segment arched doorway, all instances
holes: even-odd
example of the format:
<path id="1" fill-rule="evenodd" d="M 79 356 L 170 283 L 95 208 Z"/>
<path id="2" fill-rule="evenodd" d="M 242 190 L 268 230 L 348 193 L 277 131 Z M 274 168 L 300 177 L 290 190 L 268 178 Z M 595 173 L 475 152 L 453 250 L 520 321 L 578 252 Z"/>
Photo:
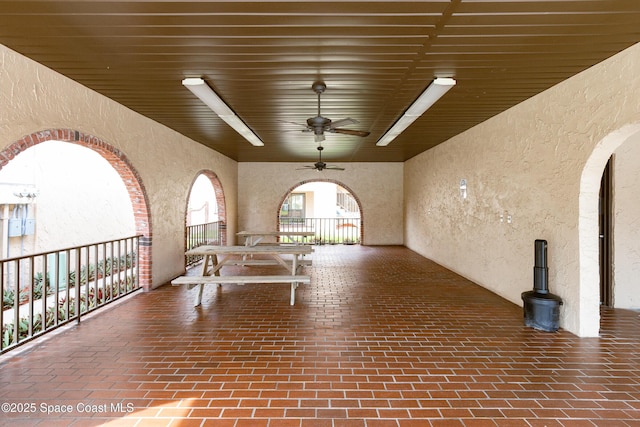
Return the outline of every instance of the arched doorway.
<path id="1" fill-rule="evenodd" d="M 190 187 L 185 214 L 185 246 L 186 250 L 206 244 L 225 245 L 227 241 L 226 228 L 226 207 L 224 193 L 220 180 L 214 172 L 207 170 L 202 170 L 196 176 Z M 202 257 L 187 257 L 186 262 L 187 267 L 197 263 Z"/>
<path id="2" fill-rule="evenodd" d="M 363 241 L 364 229 L 363 213 L 359 199 L 346 185 L 334 180 L 307 180 L 299 183 L 295 186 L 290 188 L 281 200 L 277 217 L 278 231 L 314 231 L 315 235 L 313 242 L 317 244 L 359 244 Z"/>
<path id="3" fill-rule="evenodd" d="M 600 324 L 599 310 L 601 298 L 600 291 L 600 258 L 601 254 L 600 245 L 600 207 L 602 178 L 610 158 L 622 147 L 638 146 L 640 139 L 640 124 L 633 124 L 624 127 L 609 134 L 597 144 L 586 163 L 581 176 L 579 202 L 579 288 L 576 311 L 579 336 L 598 336 Z M 617 260 L 613 281 L 621 284 L 613 289 L 615 302 L 615 295 L 624 289 L 624 275 L 634 268 L 621 261 L 623 254 L 629 251 L 637 253 L 640 248 L 630 246 L 638 240 L 640 231 L 624 232 L 616 226 L 612 226 L 614 246 L 611 256 Z M 620 212 L 621 201 L 628 198 L 622 191 L 616 191 L 615 183 L 611 194 L 615 203 L 619 207 L 615 209 Z M 613 220 L 620 218 L 620 214 L 614 214 Z"/>
<path id="4" fill-rule="evenodd" d="M 90 149 L 98 153 L 109 163 L 122 179 L 132 205 L 135 225 L 135 232 L 142 236 L 139 241 L 139 284 L 146 291 L 152 289 L 152 241 L 151 220 L 146 191 L 138 173 L 126 156 L 115 147 L 96 137 L 76 130 L 66 129 L 51 129 L 33 133 L 24 137 L 8 146 L 0 152 L 0 169 L 5 166 L 20 153 L 43 142 L 58 141 L 76 144 Z"/>

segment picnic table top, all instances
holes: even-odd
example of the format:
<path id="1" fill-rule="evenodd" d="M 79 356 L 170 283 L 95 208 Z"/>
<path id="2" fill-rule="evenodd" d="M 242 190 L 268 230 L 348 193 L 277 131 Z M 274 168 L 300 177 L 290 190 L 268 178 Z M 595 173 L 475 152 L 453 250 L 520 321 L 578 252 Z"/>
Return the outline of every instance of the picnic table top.
<path id="1" fill-rule="evenodd" d="M 291 246 L 279 245 L 269 245 L 247 246 L 243 245 L 237 246 L 220 246 L 204 245 L 188 250 L 185 255 L 202 255 L 225 254 L 237 254 L 241 255 L 246 254 L 284 254 L 301 255 L 313 253 L 313 249 L 311 246 L 303 245 L 295 245 Z"/>
<path id="2" fill-rule="evenodd" d="M 311 236 L 316 233 L 312 231 L 241 231 L 235 234 L 241 236 Z"/>

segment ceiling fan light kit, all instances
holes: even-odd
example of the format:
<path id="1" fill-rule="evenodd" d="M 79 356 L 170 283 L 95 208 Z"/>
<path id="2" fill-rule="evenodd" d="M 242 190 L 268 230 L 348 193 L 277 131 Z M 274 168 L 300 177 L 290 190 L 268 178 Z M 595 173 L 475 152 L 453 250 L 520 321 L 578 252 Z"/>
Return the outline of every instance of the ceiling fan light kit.
<path id="1" fill-rule="evenodd" d="M 390 143 L 436 102 L 456 84 L 456 80 L 452 78 L 435 78 L 427 88 L 417 99 L 384 135 L 380 138 L 376 144 L 378 146 L 385 146 Z"/>
<path id="2" fill-rule="evenodd" d="M 312 89 L 317 95 L 317 116 L 306 119 L 306 128 L 302 132 L 308 132 L 310 131 L 314 133 L 315 142 L 321 142 L 325 140 L 324 132 L 337 133 L 354 136 L 364 137 L 368 136 L 371 132 L 339 128 L 341 126 L 360 123 L 356 120 L 351 118 L 346 118 L 334 121 L 321 115 L 321 95 L 326 89 L 326 83 L 318 81 L 312 84 Z"/>
<path id="3" fill-rule="evenodd" d="M 250 129 L 246 125 L 231 109 L 207 84 L 202 78 L 186 78 L 182 80 L 182 84 L 204 103 L 224 121 L 254 146 L 264 146 L 264 144 L 256 134 Z"/>

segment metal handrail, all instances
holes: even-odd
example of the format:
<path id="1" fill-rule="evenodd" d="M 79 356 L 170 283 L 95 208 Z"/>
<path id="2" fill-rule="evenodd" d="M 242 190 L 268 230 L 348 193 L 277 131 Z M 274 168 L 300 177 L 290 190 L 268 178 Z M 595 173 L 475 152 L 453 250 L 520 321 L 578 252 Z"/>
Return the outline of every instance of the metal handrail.
<path id="1" fill-rule="evenodd" d="M 0 298 L 2 305 L 0 312 L 0 324 L 2 328 L 2 335 L 0 343 L 0 355 L 72 321 L 80 322 L 82 316 L 140 289 L 139 282 L 139 242 L 141 235 L 122 238 L 0 260 Z"/>

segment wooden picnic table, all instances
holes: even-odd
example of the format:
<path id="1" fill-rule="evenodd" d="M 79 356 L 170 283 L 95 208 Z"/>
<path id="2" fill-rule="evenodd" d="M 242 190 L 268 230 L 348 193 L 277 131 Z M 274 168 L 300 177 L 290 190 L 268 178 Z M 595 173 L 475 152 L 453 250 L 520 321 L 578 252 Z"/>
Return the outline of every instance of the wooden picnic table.
<path id="1" fill-rule="evenodd" d="M 204 245 L 187 251 L 186 255 L 196 255 L 204 257 L 200 276 L 181 276 L 172 281 L 172 285 L 187 285 L 191 287 L 199 285 L 200 289 L 196 298 L 196 306 L 200 305 L 205 284 L 211 283 L 220 285 L 224 283 L 246 284 L 251 283 L 291 283 L 291 305 L 294 305 L 295 297 L 295 290 L 299 283 L 310 283 L 310 277 L 299 275 L 299 269 L 302 265 L 300 257 L 313 253 L 313 247 L 306 245 L 270 245 L 244 246 L 218 246 Z M 277 275 L 255 276 L 248 275 L 232 276 L 220 276 L 220 269 L 226 265 L 263 265 L 268 263 L 274 265 L 280 264 L 290 271 L 290 275 Z M 246 255 L 266 255 L 272 259 L 247 259 Z M 285 259 L 284 256 L 290 256 L 290 259 Z"/>
<path id="2" fill-rule="evenodd" d="M 301 264 L 300 261 L 302 256 L 310 254 L 314 251 L 311 246 L 303 245 L 288 246 L 278 245 L 234 246 L 220 246 L 204 245 L 192 249 L 186 252 L 186 255 L 199 255 L 204 257 L 202 268 L 203 275 L 212 275 L 217 273 L 224 265 L 247 265 L 266 264 L 260 260 L 256 260 L 238 259 L 234 256 L 259 255 L 265 255 L 273 259 L 272 264 L 279 264 L 290 270 L 292 275 L 295 275 Z M 291 260 L 282 257 L 286 255 L 291 255 Z"/>

